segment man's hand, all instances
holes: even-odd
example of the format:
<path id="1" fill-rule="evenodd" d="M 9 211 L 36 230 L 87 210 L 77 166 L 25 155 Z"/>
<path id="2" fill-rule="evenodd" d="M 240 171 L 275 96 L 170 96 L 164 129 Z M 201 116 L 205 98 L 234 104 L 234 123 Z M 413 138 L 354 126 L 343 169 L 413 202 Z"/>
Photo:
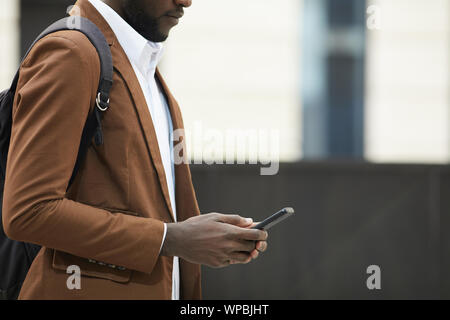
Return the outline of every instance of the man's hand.
<path id="1" fill-rule="evenodd" d="M 237 215 L 227 215 L 216 213 L 212 213 L 193 217 L 183 222 L 177 223 L 167 224 L 167 232 L 161 253 L 164 256 L 178 256 L 192 263 L 203 264 L 212 267 L 223 267 L 233 264 L 245 264 L 258 257 L 259 253 L 265 251 L 267 247 L 267 232 L 250 228 L 254 225 L 252 219 L 244 218 Z"/>
<path id="2" fill-rule="evenodd" d="M 256 243 L 255 250 L 251 252 L 251 255 L 252 259 L 256 259 L 259 255 L 259 253 L 265 252 L 267 248 L 267 241 L 257 241 Z M 251 228 L 257 225 L 259 223 L 253 223 L 248 227 Z M 267 231 L 263 231 L 266 232 L 267 234 Z"/>

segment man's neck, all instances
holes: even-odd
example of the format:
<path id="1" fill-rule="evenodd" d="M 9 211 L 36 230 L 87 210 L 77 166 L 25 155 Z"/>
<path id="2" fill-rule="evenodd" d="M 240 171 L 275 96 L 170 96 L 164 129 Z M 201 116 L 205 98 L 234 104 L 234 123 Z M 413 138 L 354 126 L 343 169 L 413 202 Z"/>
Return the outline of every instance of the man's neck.
<path id="1" fill-rule="evenodd" d="M 121 5 L 121 0 L 100 0 L 103 2 L 113 9 L 115 12 L 125 20 L 125 17 L 122 6 Z"/>

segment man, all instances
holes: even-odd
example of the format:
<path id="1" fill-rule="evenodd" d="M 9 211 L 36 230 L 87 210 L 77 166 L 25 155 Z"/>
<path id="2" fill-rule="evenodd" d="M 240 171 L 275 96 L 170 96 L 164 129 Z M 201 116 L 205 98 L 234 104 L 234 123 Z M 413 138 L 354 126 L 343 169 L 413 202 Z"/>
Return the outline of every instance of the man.
<path id="1" fill-rule="evenodd" d="M 184 128 L 180 110 L 156 67 L 161 55 L 163 42 L 182 16 L 184 8 L 191 6 L 190 0 L 81 0 L 76 3 L 77 11 L 99 27 L 110 45 L 114 64 L 114 75 L 109 107 L 102 121 L 104 144 L 90 146 L 84 163 L 66 194 L 66 188 L 75 163 L 83 127 L 89 112 L 94 107 L 100 69 L 98 54 L 85 35 L 75 31 L 63 31 L 52 34 L 39 41 L 22 64 L 13 112 L 13 124 L 5 183 L 3 213 L 5 232 L 12 239 L 39 244 L 43 246 L 31 267 L 21 290 L 19 299 L 201 299 L 200 264 L 217 267 L 238 263 L 248 263 L 266 249 L 267 232 L 250 229 L 252 221 L 236 215 L 210 214 L 200 216 L 188 164 L 174 165 L 171 132 Z M 75 286 L 68 285 L 68 266 L 77 266 L 81 273 L 81 282 Z"/>

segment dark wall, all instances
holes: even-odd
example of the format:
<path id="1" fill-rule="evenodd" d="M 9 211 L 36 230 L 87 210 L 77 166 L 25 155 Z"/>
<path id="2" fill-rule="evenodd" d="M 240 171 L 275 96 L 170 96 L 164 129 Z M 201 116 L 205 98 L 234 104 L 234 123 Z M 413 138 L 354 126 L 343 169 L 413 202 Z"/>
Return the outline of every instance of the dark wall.
<path id="1" fill-rule="evenodd" d="M 73 0 L 21 0 L 20 14 L 21 14 L 20 24 L 21 32 L 21 56 L 23 56 L 36 37 L 48 26 L 53 22 L 66 16 L 66 10 L 68 6 L 72 5 L 77 1 Z"/>
<path id="2" fill-rule="evenodd" d="M 260 259 L 249 264 L 222 269 L 203 268 L 203 290 L 206 299 L 366 299 L 389 298 L 413 299 L 418 298 L 450 298 L 450 278 L 445 271 L 450 267 L 450 237 L 446 232 L 450 225 L 449 213 L 450 205 L 450 169 L 443 166 L 381 165 L 358 163 L 301 163 L 282 165 L 277 176 L 260 176 L 258 166 L 192 166 L 193 177 L 202 213 L 215 212 L 236 213 L 261 219 L 283 207 L 293 206 L 297 215 L 271 230 L 268 251 Z M 379 265 L 381 269 L 381 291 L 371 291 L 366 288 L 366 270 L 369 265 Z"/>

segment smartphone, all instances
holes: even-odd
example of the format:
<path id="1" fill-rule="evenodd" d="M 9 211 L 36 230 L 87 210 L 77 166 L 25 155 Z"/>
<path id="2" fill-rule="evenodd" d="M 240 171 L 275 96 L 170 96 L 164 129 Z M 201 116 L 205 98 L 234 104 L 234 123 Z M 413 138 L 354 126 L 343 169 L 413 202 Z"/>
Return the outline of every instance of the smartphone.
<path id="1" fill-rule="evenodd" d="M 294 214 L 294 209 L 289 207 L 287 207 L 277 212 L 270 216 L 260 223 L 253 227 L 254 229 L 267 230 Z"/>

